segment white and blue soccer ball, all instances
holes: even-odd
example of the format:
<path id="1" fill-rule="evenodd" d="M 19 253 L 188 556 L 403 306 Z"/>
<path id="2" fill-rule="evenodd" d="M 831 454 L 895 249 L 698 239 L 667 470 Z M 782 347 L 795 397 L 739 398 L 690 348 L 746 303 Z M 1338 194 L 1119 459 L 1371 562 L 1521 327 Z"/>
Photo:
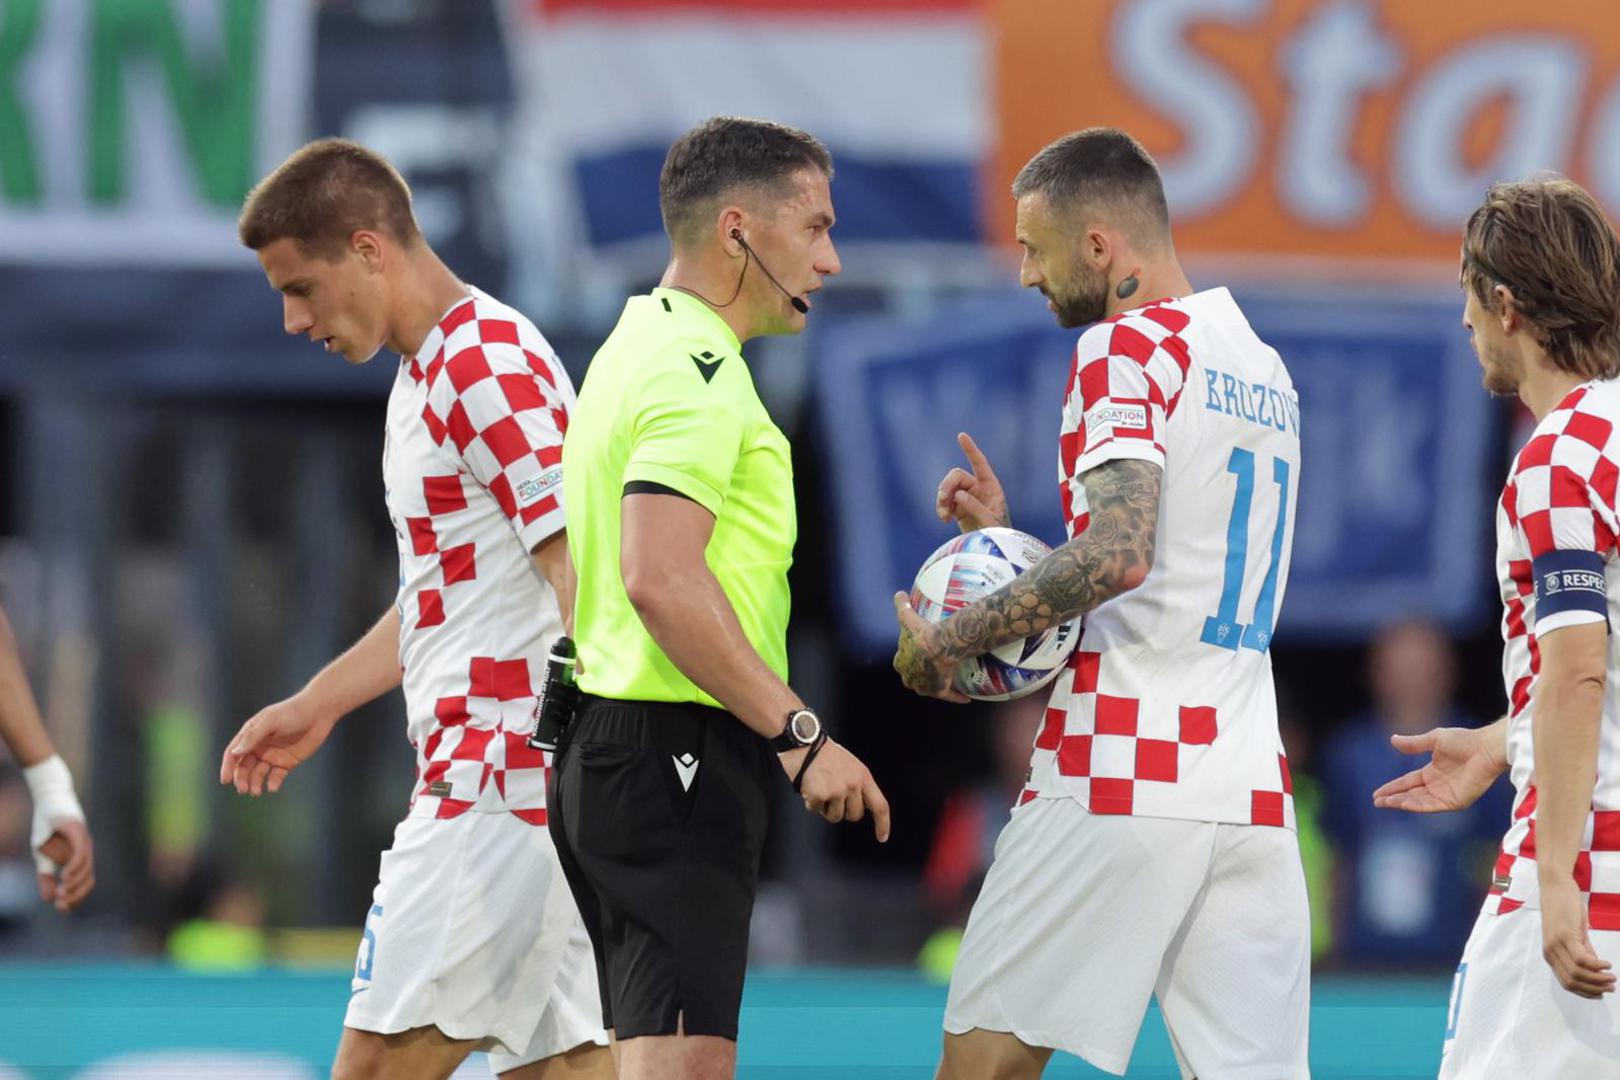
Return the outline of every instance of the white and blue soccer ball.
<path id="1" fill-rule="evenodd" d="M 978 599 L 996 591 L 1050 553 L 1050 547 L 1037 538 L 1011 528 L 992 527 L 957 536 L 931 553 L 917 574 L 910 594 L 913 608 L 929 622 L 941 622 Z M 954 688 L 974 699 L 989 701 L 1012 700 L 1032 693 L 1052 682 L 1063 669 L 1081 637 L 1081 620 L 1077 618 L 959 664 L 953 676 Z"/>

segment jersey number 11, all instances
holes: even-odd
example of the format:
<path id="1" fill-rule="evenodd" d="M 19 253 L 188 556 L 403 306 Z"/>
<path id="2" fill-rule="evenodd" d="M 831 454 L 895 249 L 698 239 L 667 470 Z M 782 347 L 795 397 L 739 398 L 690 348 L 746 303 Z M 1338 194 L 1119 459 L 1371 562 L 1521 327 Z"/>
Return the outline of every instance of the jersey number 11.
<path id="1" fill-rule="evenodd" d="M 1255 454 L 1248 449 L 1234 448 L 1226 469 L 1237 478 L 1232 515 L 1228 525 L 1223 587 L 1216 614 L 1205 619 L 1201 642 L 1234 651 L 1242 646 L 1263 653 L 1269 648 L 1275 624 L 1275 603 L 1286 530 L 1290 475 L 1290 463 L 1279 457 L 1273 459 L 1273 477 L 1280 493 L 1271 545 L 1269 566 L 1256 601 L 1252 620 L 1248 625 L 1238 622 L 1238 609 L 1247 562 L 1250 518 L 1255 486 Z"/>

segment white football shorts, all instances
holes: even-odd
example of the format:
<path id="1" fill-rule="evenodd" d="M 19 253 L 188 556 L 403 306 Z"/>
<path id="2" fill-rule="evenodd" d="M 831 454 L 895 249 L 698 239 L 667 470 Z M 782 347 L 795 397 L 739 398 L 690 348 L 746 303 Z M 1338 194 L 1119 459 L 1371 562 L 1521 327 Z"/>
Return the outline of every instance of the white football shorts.
<path id="1" fill-rule="evenodd" d="M 1542 929 L 1538 909 L 1520 908 L 1506 914 L 1479 914 L 1453 982 L 1440 1075 L 1441 1080 L 1481 1080 L 1507 1077 L 1522 1080 L 1620 1080 L 1620 995 L 1611 993 L 1598 1000 L 1584 999 L 1562 988 L 1542 954 Z M 1599 956 L 1620 966 L 1620 931 L 1589 931 L 1590 940 Z"/>
<path id="2" fill-rule="evenodd" d="M 1308 1077 L 1309 913 L 1296 835 L 1285 828 L 1093 814 L 1071 798 L 1039 798 L 1015 809 L 996 846 L 995 858 L 971 914 L 949 992 L 943 1028 L 956 1035 L 976 1028 L 1013 1034 L 1027 1045 L 1063 1050 L 1113 1074 L 1124 1075 L 1151 995 L 1159 1001 L 1183 1075 L 1204 1080 L 1291 1080 Z"/>
<path id="3" fill-rule="evenodd" d="M 408 818 L 397 825 L 392 846 L 382 854 L 380 873 L 357 959 L 345 1026 L 368 1032 L 395 1033 L 432 1024 L 452 1039 L 477 1039 L 496 1074 L 588 1043 L 607 1044 L 593 952 L 546 827 L 527 824 L 510 814 L 468 812 L 450 820 Z"/>

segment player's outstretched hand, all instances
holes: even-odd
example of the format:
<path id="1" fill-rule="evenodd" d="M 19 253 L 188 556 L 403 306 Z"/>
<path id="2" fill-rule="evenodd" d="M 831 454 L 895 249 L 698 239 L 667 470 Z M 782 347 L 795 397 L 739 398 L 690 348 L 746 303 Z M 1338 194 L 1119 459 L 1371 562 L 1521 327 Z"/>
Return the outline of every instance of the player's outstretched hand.
<path id="1" fill-rule="evenodd" d="M 307 759 L 323 744 L 335 724 L 335 720 L 318 717 L 295 696 L 267 707 L 245 723 L 230 743 L 222 758 L 220 783 L 233 783 L 238 793 L 259 796 L 266 791 L 277 792 L 290 771 Z"/>
<path id="2" fill-rule="evenodd" d="M 1430 753 L 1432 757 L 1428 763 L 1380 786 L 1373 794 L 1374 806 L 1421 813 L 1459 810 L 1472 805 L 1491 785 L 1507 765 L 1491 738 L 1492 729 L 1442 727 L 1417 735 L 1392 735 L 1391 742 L 1396 749 L 1408 754 Z"/>
<path id="3" fill-rule="evenodd" d="M 925 620 L 913 610 L 907 593 L 897 592 L 893 598 L 900 629 L 899 639 L 893 665 L 906 687 L 919 694 L 957 703 L 966 703 L 969 699 L 951 686 L 955 663 L 939 657 L 938 628 Z"/>
<path id="4" fill-rule="evenodd" d="M 84 821 L 68 819 L 59 821 L 51 834 L 37 851 L 55 867 L 52 871 L 38 872 L 38 883 L 41 898 L 64 914 L 72 911 L 86 899 L 94 887 L 93 841 Z"/>
<path id="5" fill-rule="evenodd" d="M 887 801 L 866 766 L 850 752 L 829 737 L 804 775 L 800 788 L 806 807 L 830 822 L 859 822 L 870 810 L 877 840 L 886 843 L 890 834 L 890 809 Z M 803 751 L 793 751 L 783 757 L 783 764 L 790 776 L 797 773 Z"/>
<path id="6" fill-rule="evenodd" d="M 1010 514 L 1003 488 L 985 456 L 966 432 L 958 434 L 958 442 L 967 458 L 971 471 L 957 467 L 950 470 L 940 483 L 937 493 L 936 512 L 942 521 L 955 521 L 964 533 L 991 526 L 1011 527 Z"/>
<path id="7" fill-rule="evenodd" d="M 1540 906 L 1543 934 L 1543 955 L 1563 988 L 1572 993 L 1588 999 L 1597 999 L 1616 989 L 1616 978 L 1610 962 L 1601 958 L 1592 947 L 1588 932 L 1585 896 L 1571 876 L 1568 880 L 1550 882 L 1543 878 L 1540 883 Z"/>

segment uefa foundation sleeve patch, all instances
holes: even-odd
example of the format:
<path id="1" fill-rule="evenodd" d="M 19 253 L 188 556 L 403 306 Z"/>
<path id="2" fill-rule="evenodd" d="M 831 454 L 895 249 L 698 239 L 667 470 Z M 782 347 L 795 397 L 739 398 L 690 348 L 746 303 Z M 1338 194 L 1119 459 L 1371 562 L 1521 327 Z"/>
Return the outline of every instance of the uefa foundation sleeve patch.
<path id="1" fill-rule="evenodd" d="M 1536 601 L 1535 615 L 1538 629 L 1543 628 L 1548 620 L 1560 615 L 1559 625 L 1606 620 L 1608 607 L 1604 556 L 1596 552 L 1579 550 L 1551 550 L 1533 560 L 1533 576 Z"/>

